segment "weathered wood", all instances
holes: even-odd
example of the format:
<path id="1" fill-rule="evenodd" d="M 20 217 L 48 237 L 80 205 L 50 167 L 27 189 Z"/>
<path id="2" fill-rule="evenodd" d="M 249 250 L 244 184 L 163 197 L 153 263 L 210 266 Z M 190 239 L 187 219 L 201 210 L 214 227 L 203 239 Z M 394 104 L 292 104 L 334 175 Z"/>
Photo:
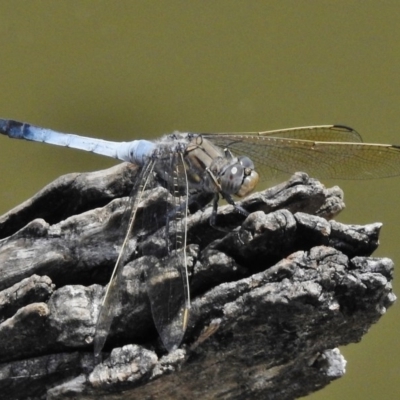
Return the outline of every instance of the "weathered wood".
<path id="1" fill-rule="evenodd" d="M 137 233 L 138 248 L 132 247 L 132 260 L 124 268 L 124 284 L 121 288 L 121 307 L 115 319 L 106 349 L 111 355 L 93 369 L 92 343 L 95 323 L 106 283 L 116 260 L 126 202 L 118 197 L 128 195 L 136 172 L 127 164 L 90 174 L 72 174 L 61 178 L 0 219 L 0 290 L 0 390 L 9 399 L 44 398 L 120 399 L 124 398 L 203 399 L 293 399 L 317 390 L 343 375 L 346 362 L 336 346 L 358 341 L 395 300 L 391 285 L 393 266 L 390 260 L 369 257 L 377 247 L 380 227 L 378 223 L 362 226 L 341 224 L 330 219 L 344 207 L 340 188 L 325 189 L 319 182 L 297 173 L 289 181 L 260 193 L 255 193 L 241 204 L 252 213 L 246 219 L 227 205 L 219 209 L 217 223 L 231 229 L 229 233 L 211 228 L 208 221 L 212 209 L 199 210 L 188 218 L 188 236 L 193 306 L 189 326 L 181 348 L 168 354 L 163 351 L 153 324 L 142 273 L 149 263 L 163 233 L 145 226 Z M 157 188 L 149 192 L 141 207 L 153 207 L 153 213 L 161 212 L 160 202 L 165 200 L 163 189 Z"/>

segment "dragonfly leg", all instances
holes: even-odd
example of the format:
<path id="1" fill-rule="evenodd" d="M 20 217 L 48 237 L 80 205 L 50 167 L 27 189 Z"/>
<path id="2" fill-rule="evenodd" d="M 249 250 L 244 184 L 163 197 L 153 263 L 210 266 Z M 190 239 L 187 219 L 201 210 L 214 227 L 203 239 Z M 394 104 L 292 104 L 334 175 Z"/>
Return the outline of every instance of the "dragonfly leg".
<path id="1" fill-rule="evenodd" d="M 213 209 L 210 218 L 209 223 L 210 221 L 210 226 L 217 230 L 229 233 L 233 231 L 230 229 L 217 226 L 216 222 L 218 206 L 219 196 L 218 194 L 215 194 L 212 205 Z M 249 214 L 248 210 L 247 212 L 243 207 L 237 205 L 234 201 L 230 195 L 227 194 L 223 196 L 226 201 L 235 208 L 236 211 L 243 215 L 247 217 Z"/>
<path id="2" fill-rule="evenodd" d="M 212 211 L 209 222 L 210 222 L 210 226 L 216 229 L 221 230 L 219 226 L 218 228 L 216 225 L 216 221 L 218 206 L 219 196 L 220 195 L 216 194 L 213 199 L 212 206 Z M 223 231 L 225 231 L 224 229 Z"/>
<path id="3" fill-rule="evenodd" d="M 232 198 L 229 194 L 223 194 L 223 198 L 231 205 L 235 208 L 236 211 L 243 215 L 247 217 L 250 213 L 247 211 L 242 207 L 236 204 Z"/>

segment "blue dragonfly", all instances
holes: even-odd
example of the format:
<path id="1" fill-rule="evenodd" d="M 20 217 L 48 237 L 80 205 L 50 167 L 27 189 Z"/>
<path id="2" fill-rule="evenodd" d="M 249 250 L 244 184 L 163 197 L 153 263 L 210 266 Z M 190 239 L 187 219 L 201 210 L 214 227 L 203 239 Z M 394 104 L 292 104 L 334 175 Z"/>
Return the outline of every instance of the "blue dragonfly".
<path id="1" fill-rule="evenodd" d="M 247 216 L 248 212 L 234 202 L 233 197 L 245 197 L 255 188 L 260 178 L 265 180 L 278 172 L 292 173 L 298 171 L 303 171 L 321 178 L 350 179 L 365 179 L 389 177 L 400 175 L 400 147 L 395 145 L 363 143 L 359 134 L 349 127 L 338 125 L 321 125 L 262 132 L 228 133 L 211 134 L 207 133 L 174 133 L 163 137 L 156 141 L 138 140 L 127 142 L 116 142 L 70 134 L 62 133 L 28 124 L 6 119 L 0 119 L 0 133 L 12 138 L 40 142 L 87 151 L 135 164 L 140 167 L 140 172 L 136 179 L 129 203 L 126 234 L 99 312 L 94 340 L 94 352 L 97 360 L 100 355 L 108 335 L 118 302 L 118 289 L 121 283 L 122 271 L 128 256 L 128 242 L 135 229 L 139 205 L 148 188 L 163 185 L 172 199 L 172 206 L 166 211 L 165 244 L 167 256 L 147 271 L 146 284 L 154 322 L 164 346 L 169 351 L 179 347 L 189 322 L 191 304 L 186 249 L 186 219 L 190 204 L 206 193 L 206 202 L 212 202 L 213 208 L 210 223 L 216 225 L 216 213 L 219 199 L 223 198 L 242 214 Z M 169 230 L 173 231 L 174 235 L 169 235 Z"/>

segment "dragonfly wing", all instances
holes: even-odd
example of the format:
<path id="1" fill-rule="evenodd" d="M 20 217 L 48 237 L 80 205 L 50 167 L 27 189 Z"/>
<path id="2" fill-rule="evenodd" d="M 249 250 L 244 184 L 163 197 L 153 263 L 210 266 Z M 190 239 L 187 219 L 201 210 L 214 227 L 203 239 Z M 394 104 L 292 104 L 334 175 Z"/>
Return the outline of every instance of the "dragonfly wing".
<path id="1" fill-rule="evenodd" d="M 343 125 L 320 125 L 318 126 L 312 126 L 291 128 L 271 131 L 259 132 L 258 135 L 265 137 L 269 136 L 272 137 L 276 137 L 292 139 L 297 139 L 317 141 L 342 142 L 363 142 L 362 138 L 358 132 L 351 128 Z"/>
<path id="2" fill-rule="evenodd" d="M 167 218 L 167 224 L 165 232 L 166 247 L 169 253 L 148 269 L 146 275 L 147 289 L 152 311 L 153 319 L 164 346 L 169 351 L 179 347 L 187 327 L 190 307 L 190 295 L 187 266 L 186 241 L 187 229 L 186 225 L 188 204 L 188 183 L 183 155 L 179 152 L 169 156 L 167 160 L 160 161 L 157 169 L 160 176 L 164 175 L 163 181 L 167 183 L 168 191 L 172 196 L 172 207 Z"/>
<path id="3" fill-rule="evenodd" d="M 297 171 L 303 171 L 319 178 L 352 179 L 368 179 L 395 176 L 400 174 L 400 148 L 394 145 L 372 144 L 356 142 L 307 140 L 295 138 L 274 137 L 252 134 L 219 135 L 207 135 L 205 136 L 219 146 L 228 147 L 235 155 L 245 155 L 251 158 L 261 176 L 266 179 L 281 172 L 288 173 L 293 173 Z"/>
<path id="4" fill-rule="evenodd" d="M 346 142 L 361 143 L 363 142 L 362 138 L 358 132 L 351 128 L 343 125 L 316 125 L 314 126 L 298 127 L 268 131 L 254 132 L 242 132 L 209 134 L 205 134 L 205 136 L 219 136 L 224 140 L 223 136 L 242 136 L 240 135 L 280 138 L 305 140 L 337 142 Z"/>
<path id="5" fill-rule="evenodd" d="M 165 348 L 169 351 L 178 348 L 182 340 L 187 326 L 190 307 L 190 301 L 188 295 L 188 291 L 184 288 L 183 281 L 186 277 L 182 275 L 181 267 L 186 264 L 186 256 L 183 251 L 178 254 L 171 255 L 171 257 L 161 260 L 150 268 L 147 273 L 147 290 L 151 306 L 153 319 L 158 332 Z"/>
<path id="6" fill-rule="evenodd" d="M 154 166 L 154 161 L 150 160 L 143 168 L 137 179 L 131 194 L 131 197 L 125 213 L 128 220 L 128 225 L 123 243 L 115 266 L 112 275 L 102 302 L 97 321 L 94 342 L 94 352 L 95 360 L 99 361 L 101 351 L 104 345 L 110 329 L 112 321 L 116 313 L 119 302 L 119 292 L 123 267 L 130 252 L 128 244 L 134 225 L 136 218 L 139 203 L 141 202 L 144 192 L 151 176 Z"/>

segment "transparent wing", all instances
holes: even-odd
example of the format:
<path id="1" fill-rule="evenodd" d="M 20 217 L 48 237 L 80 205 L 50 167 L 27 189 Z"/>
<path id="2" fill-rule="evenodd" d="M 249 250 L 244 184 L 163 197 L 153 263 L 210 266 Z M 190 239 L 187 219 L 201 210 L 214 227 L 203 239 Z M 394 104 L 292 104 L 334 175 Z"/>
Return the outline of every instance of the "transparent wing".
<path id="1" fill-rule="evenodd" d="M 251 158 L 262 178 L 267 178 L 280 172 L 291 173 L 298 171 L 303 171 L 320 178 L 353 179 L 367 179 L 388 177 L 400 174 L 400 147 L 393 145 L 363 143 L 356 139 L 361 139 L 357 133 L 350 128 L 334 126 L 296 128 L 287 130 L 259 133 L 217 134 L 206 134 L 205 137 L 221 147 L 228 147 L 235 155 L 245 155 Z"/>
<path id="2" fill-rule="evenodd" d="M 127 257 L 129 253 L 128 248 L 128 243 L 136 218 L 138 206 L 142 199 L 145 190 L 149 182 L 149 178 L 152 174 L 155 164 L 154 160 L 150 160 L 143 168 L 137 179 L 132 192 L 127 215 L 129 218 L 128 228 L 115 266 L 100 309 L 96 327 L 94 342 L 94 354 L 96 363 L 100 361 L 100 353 L 103 348 L 119 303 L 119 292 L 121 277 L 121 273 Z"/>
<path id="3" fill-rule="evenodd" d="M 157 166 L 157 170 L 168 187 L 168 191 L 172 196 L 172 207 L 168 217 L 165 232 L 166 247 L 168 251 L 167 256 L 148 269 L 146 276 L 147 289 L 152 311 L 153 319 L 164 346 L 169 351 L 179 347 L 184 335 L 188 322 L 190 307 L 190 295 L 187 265 L 186 245 L 187 229 L 186 225 L 188 204 L 188 182 L 182 153 L 178 153 L 169 156 L 168 160 L 162 160 Z"/>
<path id="4" fill-rule="evenodd" d="M 247 135 L 265 137 L 270 137 L 292 139 L 313 140 L 335 142 L 363 142 L 362 138 L 358 132 L 351 128 L 343 125 L 316 125 L 314 126 L 297 127 L 291 128 L 257 132 L 234 132 L 205 134 L 205 136 L 228 136 Z"/>

